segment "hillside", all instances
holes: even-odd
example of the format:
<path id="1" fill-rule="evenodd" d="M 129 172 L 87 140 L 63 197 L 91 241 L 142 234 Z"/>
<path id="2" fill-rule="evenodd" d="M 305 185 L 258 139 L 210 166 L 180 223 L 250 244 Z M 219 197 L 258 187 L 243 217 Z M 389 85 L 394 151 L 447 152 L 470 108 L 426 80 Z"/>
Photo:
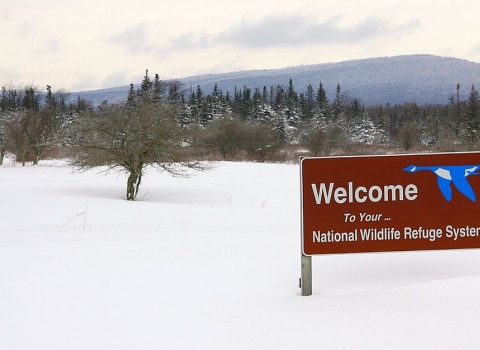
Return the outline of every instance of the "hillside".
<path id="1" fill-rule="evenodd" d="M 332 101 L 338 83 L 343 92 L 348 92 L 349 96 L 359 98 L 365 105 L 386 104 L 400 104 L 406 102 L 415 102 L 419 104 L 447 104 L 450 96 L 455 93 L 457 83 L 461 84 L 461 98 L 466 99 L 472 84 L 480 87 L 480 64 L 461 59 L 428 55 L 406 55 L 401 56 L 365 59 L 341 62 L 289 67 L 280 69 L 256 70 L 194 76 L 179 79 L 184 85 L 186 89 L 200 85 L 203 91 L 208 94 L 212 91 L 215 84 L 223 91 L 233 93 L 236 86 L 238 90 L 245 86 L 253 89 L 281 85 L 288 85 L 289 79 L 292 79 L 297 92 L 303 92 L 310 83 L 316 89 L 321 81 L 327 93 L 328 97 Z M 129 85 L 107 89 L 72 93 L 72 97 L 80 96 L 93 101 L 96 106 L 103 100 L 115 101 L 126 97 Z"/>

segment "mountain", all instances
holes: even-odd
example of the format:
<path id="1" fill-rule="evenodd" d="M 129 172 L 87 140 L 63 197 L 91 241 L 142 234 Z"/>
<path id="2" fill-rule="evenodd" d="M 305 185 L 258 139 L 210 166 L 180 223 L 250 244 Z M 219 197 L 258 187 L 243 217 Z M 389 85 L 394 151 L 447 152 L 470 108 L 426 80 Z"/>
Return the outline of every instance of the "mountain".
<path id="1" fill-rule="evenodd" d="M 191 88 L 195 89 L 199 84 L 205 94 L 211 93 L 215 84 L 224 92 L 229 91 L 232 95 L 236 88 L 241 89 L 246 86 L 252 89 L 281 85 L 288 86 L 290 77 L 297 92 L 304 92 L 310 83 L 316 89 L 321 81 L 329 99 L 333 100 L 337 85 L 340 84 L 341 92 L 347 92 L 350 98 L 358 98 L 366 106 L 372 105 L 399 104 L 406 102 L 415 102 L 419 104 L 447 104 L 450 97 L 456 93 L 456 85 L 460 84 L 461 99 L 466 99 L 473 84 L 480 87 L 480 64 L 461 59 L 429 55 L 405 55 L 401 56 L 362 59 L 333 63 L 297 66 L 278 69 L 252 70 L 218 74 L 199 75 L 179 79 L 187 90 Z M 72 97 L 80 96 L 92 101 L 97 106 L 102 100 L 115 101 L 126 97 L 129 86 L 124 86 L 107 89 L 72 93 Z"/>

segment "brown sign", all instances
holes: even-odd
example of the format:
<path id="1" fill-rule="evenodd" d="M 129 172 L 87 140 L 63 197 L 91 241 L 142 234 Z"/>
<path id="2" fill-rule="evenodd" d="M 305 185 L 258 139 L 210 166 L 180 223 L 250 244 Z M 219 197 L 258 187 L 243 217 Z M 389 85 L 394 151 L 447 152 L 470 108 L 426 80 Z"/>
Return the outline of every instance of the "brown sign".
<path id="1" fill-rule="evenodd" d="M 466 153 L 349 157 L 305 158 L 301 161 L 302 246 L 304 255 L 345 253 L 480 248 L 480 175 L 480 152 Z"/>

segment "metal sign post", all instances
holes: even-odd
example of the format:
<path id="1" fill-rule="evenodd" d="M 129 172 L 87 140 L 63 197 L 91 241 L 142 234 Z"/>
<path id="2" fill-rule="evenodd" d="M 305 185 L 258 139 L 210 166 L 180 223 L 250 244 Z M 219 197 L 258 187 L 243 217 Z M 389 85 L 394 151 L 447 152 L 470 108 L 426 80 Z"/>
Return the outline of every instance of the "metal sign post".
<path id="1" fill-rule="evenodd" d="M 312 258 L 313 257 L 302 254 L 301 257 L 301 277 L 300 281 L 301 293 L 302 296 L 308 296 L 312 295 Z"/>

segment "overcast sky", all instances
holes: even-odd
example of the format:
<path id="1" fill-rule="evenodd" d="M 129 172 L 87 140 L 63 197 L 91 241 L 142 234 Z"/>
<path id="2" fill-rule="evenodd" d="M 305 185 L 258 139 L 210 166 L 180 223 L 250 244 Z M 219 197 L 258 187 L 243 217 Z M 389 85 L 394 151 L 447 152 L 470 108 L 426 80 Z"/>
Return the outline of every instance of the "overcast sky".
<path id="1" fill-rule="evenodd" d="M 158 73 L 162 79 L 178 78 L 207 73 L 218 73 L 242 70 L 280 68 L 290 66 L 409 54 L 428 54 L 456 57 L 480 63 L 480 0 L 443 1 L 413 0 L 362 0 L 309 1 L 209 0 L 70 0 L 0 0 L 0 84 L 33 84 L 43 88 L 47 83 L 55 90 L 63 88 L 73 92 L 124 85 L 140 82 L 147 67 L 152 74 Z"/>

